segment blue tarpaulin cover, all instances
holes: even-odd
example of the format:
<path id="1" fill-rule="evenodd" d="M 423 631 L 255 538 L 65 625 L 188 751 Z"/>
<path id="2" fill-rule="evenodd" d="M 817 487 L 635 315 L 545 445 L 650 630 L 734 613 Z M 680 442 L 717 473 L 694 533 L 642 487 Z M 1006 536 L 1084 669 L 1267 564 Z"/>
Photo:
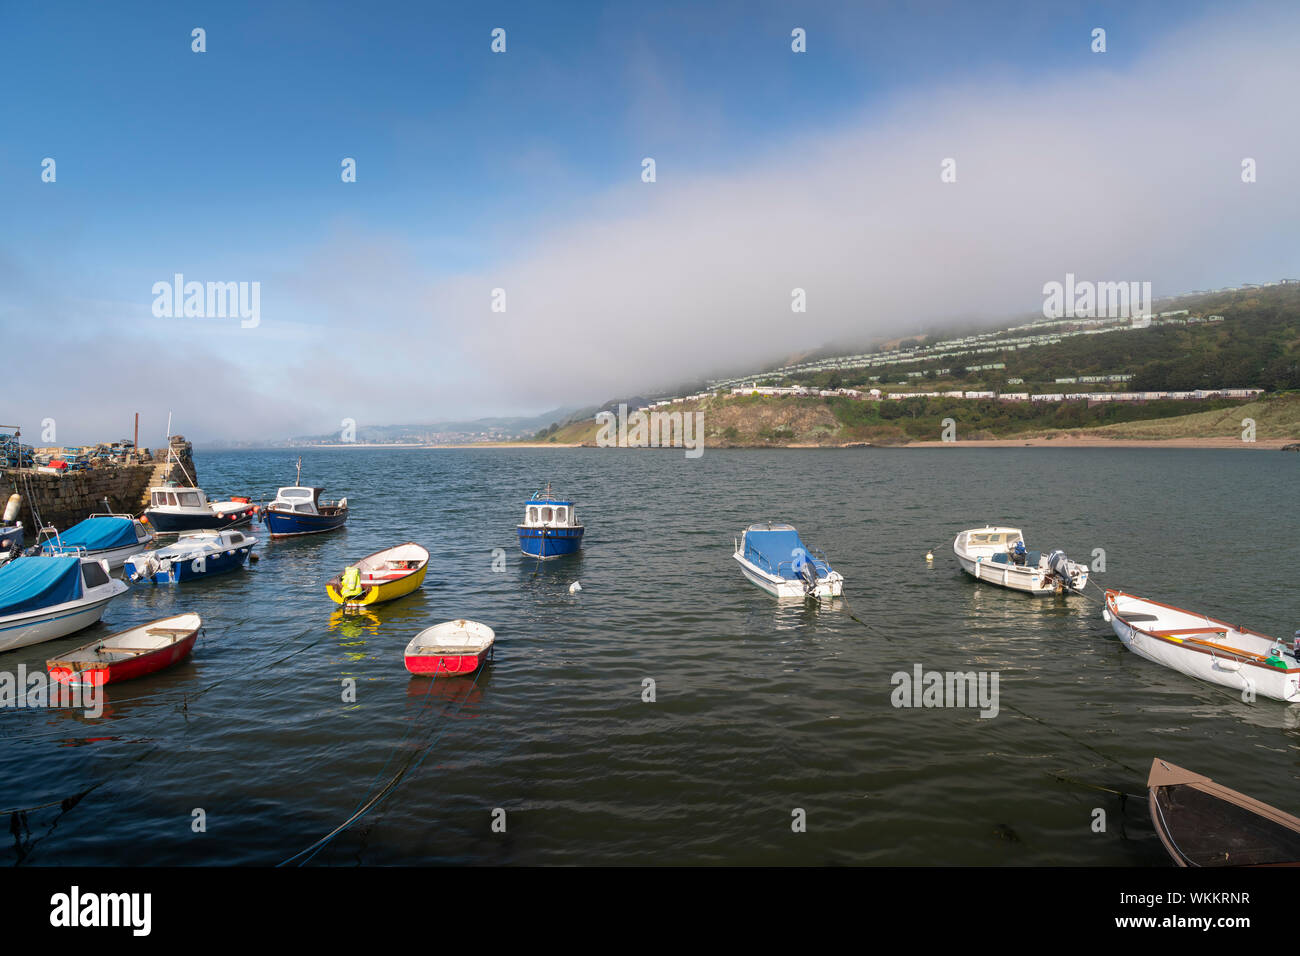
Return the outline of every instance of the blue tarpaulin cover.
<path id="1" fill-rule="evenodd" d="M 745 548 L 744 557 L 754 565 L 788 580 L 795 580 L 799 578 L 798 570 L 805 561 L 812 561 L 821 576 L 829 572 L 829 566 L 824 562 L 812 558 L 795 530 L 747 530 L 745 538 Z"/>
<path id="2" fill-rule="evenodd" d="M 91 552 L 138 544 L 133 520 L 125 517 L 101 516 L 86 519 L 70 528 L 58 537 L 64 546 L 82 547 Z"/>
<path id="3" fill-rule="evenodd" d="M 0 567 L 0 617 L 56 605 L 77 599 L 81 596 L 80 560 L 74 556 L 51 557 L 47 556 L 25 556 L 13 560 Z"/>

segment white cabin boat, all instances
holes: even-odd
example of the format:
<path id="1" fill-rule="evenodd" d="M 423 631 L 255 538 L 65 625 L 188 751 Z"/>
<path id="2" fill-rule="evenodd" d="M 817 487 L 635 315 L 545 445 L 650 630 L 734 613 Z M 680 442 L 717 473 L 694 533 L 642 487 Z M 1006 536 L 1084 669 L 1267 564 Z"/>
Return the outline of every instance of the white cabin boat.
<path id="1" fill-rule="evenodd" d="M 1062 550 L 1053 551 L 1048 554 L 1028 550 L 1021 529 L 1008 527 L 988 526 L 961 532 L 955 538 L 953 548 L 960 565 L 965 572 L 982 581 L 1007 588 L 1037 595 L 1047 595 L 1070 591 L 1082 591 L 1088 580 L 1088 568 L 1068 559 Z"/>
<path id="2" fill-rule="evenodd" d="M 1241 692 L 1251 688 L 1253 694 L 1291 703 L 1300 701 L 1300 665 L 1294 645 L 1289 647 L 1274 638 L 1195 613 L 1129 594 L 1108 589 L 1103 614 L 1125 647 L 1144 658 L 1184 674 Z"/>
<path id="3" fill-rule="evenodd" d="M 0 653 L 65 636 L 98 623 L 111 599 L 129 590 L 124 582 L 110 577 L 107 562 L 73 555 L 31 555 L 17 558 L 0 567 Z"/>
<path id="4" fill-rule="evenodd" d="M 844 576 L 831 567 L 824 554 L 805 547 L 793 525 L 764 522 L 750 525 L 736 542 L 734 556 L 747 580 L 780 599 L 829 598 L 842 596 Z"/>

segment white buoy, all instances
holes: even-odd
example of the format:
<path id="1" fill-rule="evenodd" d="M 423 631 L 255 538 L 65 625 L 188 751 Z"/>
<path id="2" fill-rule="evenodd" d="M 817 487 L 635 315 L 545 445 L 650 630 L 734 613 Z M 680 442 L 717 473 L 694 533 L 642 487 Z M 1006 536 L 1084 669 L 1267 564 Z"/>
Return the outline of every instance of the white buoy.
<path id="1" fill-rule="evenodd" d="M 580 582 L 576 581 L 569 587 L 569 593 L 575 593 L 582 590 Z"/>
<path id="2" fill-rule="evenodd" d="M 16 492 L 9 497 L 4 511 L 3 518 L 4 522 L 13 522 L 17 517 L 19 513 L 21 502 L 21 497 Z"/>

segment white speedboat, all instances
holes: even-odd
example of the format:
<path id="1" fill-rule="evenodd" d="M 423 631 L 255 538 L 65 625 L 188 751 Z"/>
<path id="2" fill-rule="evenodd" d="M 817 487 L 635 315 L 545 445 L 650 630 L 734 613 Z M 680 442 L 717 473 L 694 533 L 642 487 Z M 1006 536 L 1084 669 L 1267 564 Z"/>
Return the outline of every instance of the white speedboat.
<path id="1" fill-rule="evenodd" d="M 1187 675 L 1239 691 L 1249 688 L 1257 695 L 1287 702 L 1300 702 L 1300 664 L 1295 649 L 1269 636 L 1158 602 L 1108 589 L 1103 615 L 1125 646 L 1139 656 Z"/>
<path id="2" fill-rule="evenodd" d="M 806 548 L 794 527 L 788 524 L 755 523 L 745 530 L 736 542 L 733 556 L 739 563 L 746 578 L 777 598 L 830 598 L 842 595 L 843 576 L 831 567 L 824 554 Z"/>
<path id="3" fill-rule="evenodd" d="M 125 583 L 110 577 L 107 562 L 70 555 L 36 555 L 19 557 L 0 567 L 0 652 L 6 651 L 62 637 L 83 629 L 99 621 L 110 600 L 129 589 Z"/>
<path id="4" fill-rule="evenodd" d="M 143 581 L 155 584 L 172 584 L 236 570 L 247 561 L 258 540 L 237 530 L 228 530 L 181 533 L 174 544 L 132 555 L 124 564 L 124 572 L 132 582 Z"/>
<path id="5" fill-rule="evenodd" d="M 977 579 L 991 584 L 1038 595 L 1056 594 L 1065 591 L 1082 591 L 1088 580 L 1088 567 L 1072 561 L 1060 550 L 1047 553 L 1028 550 L 1021 530 L 1016 528 L 987 526 L 961 532 L 954 539 L 953 550 L 962 569 Z"/>
<path id="6" fill-rule="evenodd" d="M 37 538 L 43 553 L 47 555 L 70 554 L 107 561 L 110 570 L 121 567 L 125 561 L 153 539 L 153 534 L 143 523 L 129 515 L 95 514 L 60 533 L 51 528 L 43 528 Z"/>

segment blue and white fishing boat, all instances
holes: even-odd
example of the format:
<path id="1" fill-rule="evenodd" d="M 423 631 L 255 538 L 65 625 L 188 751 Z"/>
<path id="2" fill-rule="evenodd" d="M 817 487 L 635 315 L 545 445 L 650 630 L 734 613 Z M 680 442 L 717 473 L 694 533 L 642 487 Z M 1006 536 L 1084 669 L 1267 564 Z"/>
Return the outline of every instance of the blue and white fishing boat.
<path id="1" fill-rule="evenodd" d="M 262 520 L 273 538 L 323 533 L 343 527 L 348 518 L 348 503 L 346 497 L 334 502 L 322 500 L 320 496 L 324 489 L 319 487 L 301 487 L 301 458 L 298 458 L 296 485 L 278 488 L 276 499 L 262 511 Z"/>
<path id="2" fill-rule="evenodd" d="M 133 555 L 124 563 L 124 571 L 131 581 L 158 584 L 173 584 L 233 571 L 243 566 L 258 540 L 235 530 L 183 533 L 177 541 L 165 547 Z"/>
<path id="3" fill-rule="evenodd" d="M 733 556 L 740 564 L 746 578 L 777 598 L 832 598 L 842 595 L 843 576 L 832 568 L 822 552 L 806 548 L 793 525 L 766 522 L 751 524 L 736 542 Z"/>
<path id="4" fill-rule="evenodd" d="M 96 514 L 69 528 L 61 534 L 51 527 L 41 529 L 37 539 L 44 555 L 73 554 L 107 561 L 110 570 L 121 567 L 127 558 L 153 539 L 153 534 L 138 520 L 129 515 L 107 514 Z"/>
<path id="5" fill-rule="evenodd" d="M 56 556 L 36 555 L 17 557 L 0 568 L 0 652 L 7 651 L 62 637 L 90 626 L 100 620 L 109 602 L 129 588 L 124 582 L 110 577 L 107 562 L 69 554 Z"/>
<path id="6" fill-rule="evenodd" d="M 572 554 L 580 550 L 585 527 L 577 520 L 574 501 L 562 500 L 553 496 L 549 483 L 545 489 L 533 495 L 526 505 L 524 522 L 517 527 L 520 548 L 523 554 L 545 560 Z"/>

